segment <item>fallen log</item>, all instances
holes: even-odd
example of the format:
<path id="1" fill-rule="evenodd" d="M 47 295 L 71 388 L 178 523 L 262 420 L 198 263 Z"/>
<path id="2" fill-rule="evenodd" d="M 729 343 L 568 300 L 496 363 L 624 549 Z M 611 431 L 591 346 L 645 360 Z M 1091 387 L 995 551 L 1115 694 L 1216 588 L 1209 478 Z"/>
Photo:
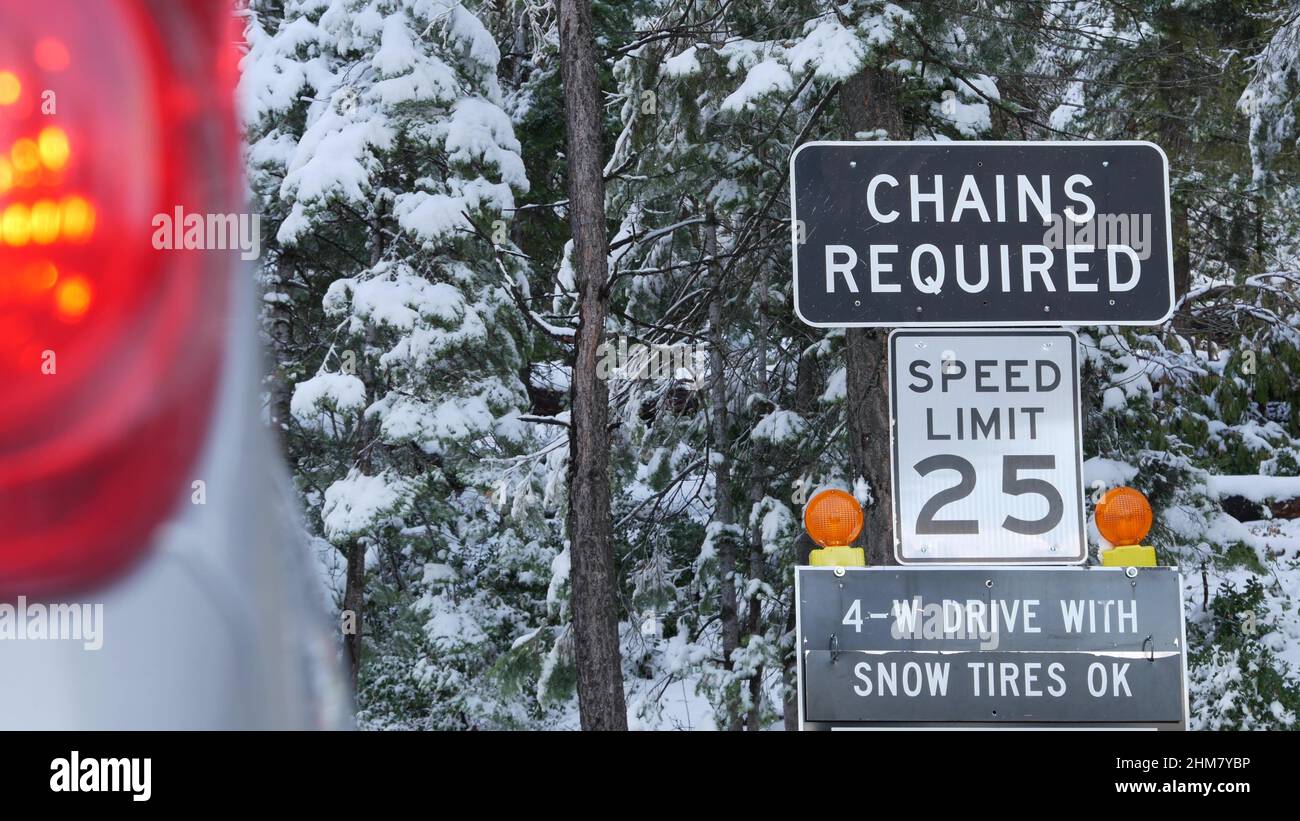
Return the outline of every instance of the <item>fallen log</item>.
<path id="1" fill-rule="evenodd" d="M 1210 476 L 1208 483 L 1210 494 L 1218 499 L 1224 511 L 1240 521 L 1251 521 L 1270 518 L 1300 519 L 1300 477 L 1248 476 Z"/>

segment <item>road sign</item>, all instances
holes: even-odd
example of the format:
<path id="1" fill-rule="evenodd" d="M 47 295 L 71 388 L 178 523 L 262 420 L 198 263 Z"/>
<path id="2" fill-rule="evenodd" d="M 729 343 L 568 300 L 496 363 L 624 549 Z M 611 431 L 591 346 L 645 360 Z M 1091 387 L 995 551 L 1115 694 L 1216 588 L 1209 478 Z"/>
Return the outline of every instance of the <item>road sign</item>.
<path id="1" fill-rule="evenodd" d="M 1184 727 L 1187 713 L 1182 576 L 1173 568 L 801 568 L 796 569 L 799 704 L 801 727 L 808 729 L 922 725 L 1020 726 L 1045 725 Z"/>
<path id="2" fill-rule="evenodd" d="M 1167 160 L 1159 146 L 1144 142 L 813 142 L 800 145 L 790 157 L 795 308 L 802 321 L 818 327 L 961 325 L 1161 324 L 1173 311 L 1173 278 Z"/>
<path id="3" fill-rule="evenodd" d="M 1077 347 L 1076 335 L 1063 329 L 976 330 L 915 330 L 893 331 L 889 343 L 895 554 L 900 563 L 1079 563 L 1087 557 L 1084 525 Z"/>

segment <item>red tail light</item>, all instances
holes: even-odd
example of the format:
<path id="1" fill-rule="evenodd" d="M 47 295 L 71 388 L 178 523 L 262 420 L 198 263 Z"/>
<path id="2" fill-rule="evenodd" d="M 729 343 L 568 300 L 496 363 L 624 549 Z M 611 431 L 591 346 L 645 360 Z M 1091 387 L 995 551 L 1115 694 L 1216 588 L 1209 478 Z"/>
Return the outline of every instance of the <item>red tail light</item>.
<path id="1" fill-rule="evenodd" d="M 233 213 L 239 209 L 238 142 L 232 99 L 235 69 L 230 8 L 219 2 L 159 0 L 0 0 L 0 593 L 30 593 L 90 584 L 125 566 L 147 546 L 153 530 L 187 494 L 215 393 L 232 256 L 229 252 L 154 250 L 152 219 L 180 207 L 190 214 Z"/>

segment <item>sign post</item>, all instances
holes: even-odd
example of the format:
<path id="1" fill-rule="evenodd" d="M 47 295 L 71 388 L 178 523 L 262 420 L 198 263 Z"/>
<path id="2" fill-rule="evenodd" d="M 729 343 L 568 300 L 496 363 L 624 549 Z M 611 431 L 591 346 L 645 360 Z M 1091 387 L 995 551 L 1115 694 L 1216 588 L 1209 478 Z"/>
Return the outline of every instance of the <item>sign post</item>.
<path id="1" fill-rule="evenodd" d="M 1181 575 L 1172 568 L 827 568 L 796 569 L 800 726 L 806 729 L 861 729 L 927 726 L 1132 728 L 1185 729 L 1187 715 L 1185 639 Z"/>
<path id="2" fill-rule="evenodd" d="M 1100 568 L 1064 567 L 1085 562 L 1078 339 L 1062 325 L 1158 325 L 1171 317 L 1175 303 L 1167 157 L 1151 142 L 812 142 L 797 147 L 790 159 L 794 309 L 804 323 L 825 328 L 894 327 L 888 347 L 894 554 L 901 567 L 845 567 L 862 513 L 846 503 L 805 510 L 806 528 L 821 533 L 818 567 L 795 568 L 800 729 L 872 729 L 908 727 L 1049 727 L 1186 729 L 1186 652 L 1181 577 L 1176 569 L 1154 567 L 1155 550 L 1143 544 L 1152 513 L 1138 490 L 1098 509 L 1098 523 L 1119 535 Z"/>

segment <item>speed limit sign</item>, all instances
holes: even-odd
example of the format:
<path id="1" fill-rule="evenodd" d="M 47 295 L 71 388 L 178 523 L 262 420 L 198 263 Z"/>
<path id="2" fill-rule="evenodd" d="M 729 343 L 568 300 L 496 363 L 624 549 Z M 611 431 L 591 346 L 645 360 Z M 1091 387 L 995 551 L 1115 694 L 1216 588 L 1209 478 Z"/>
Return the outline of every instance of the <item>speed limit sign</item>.
<path id="1" fill-rule="evenodd" d="M 1064 329 L 982 330 L 900 329 L 891 334 L 889 344 L 896 559 L 901 563 L 1080 563 L 1087 557 L 1084 532 L 1077 338 Z"/>

